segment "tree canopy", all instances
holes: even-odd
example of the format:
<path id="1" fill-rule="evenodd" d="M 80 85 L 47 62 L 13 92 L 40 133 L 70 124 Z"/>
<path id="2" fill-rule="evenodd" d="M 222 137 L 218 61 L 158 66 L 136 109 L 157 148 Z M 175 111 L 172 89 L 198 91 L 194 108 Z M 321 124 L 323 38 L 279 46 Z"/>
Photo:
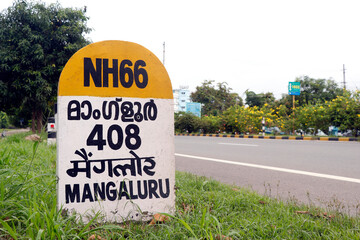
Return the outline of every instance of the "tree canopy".
<path id="1" fill-rule="evenodd" d="M 198 102 L 203 104 L 202 109 L 202 115 L 212 115 L 216 116 L 220 114 L 224 111 L 231 106 L 238 105 L 243 105 L 243 102 L 240 96 L 236 93 L 231 92 L 232 89 L 228 87 L 226 82 L 217 83 L 217 89 L 213 84 L 215 80 L 205 80 L 201 86 L 197 86 L 195 92 L 191 93 L 191 98 L 193 102 Z"/>
<path id="2" fill-rule="evenodd" d="M 265 103 L 268 104 L 272 104 L 275 100 L 273 93 L 269 93 L 271 92 L 256 94 L 256 93 L 252 91 L 247 90 L 245 91 L 246 97 L 245 102 L 248 106 L 252 107 L 256 106 L 258 107 L 262 107 Z"/>
<path id="3" fill-rule="evenodd" d="M 12 6 L 0 13 L 0 108 L 13 116 L 22 114 L 26 117 L 32 119 L 32 130 L 35 131 L 35 126 L 39 132 L 42 127 L 43 114 L 49 107 L 55 103 L 57 92 L 57 86 L 61 71 L 68 60 L 76 51 L 89 43 L 83 35 L 91 30 L 85 25 L 88 19 L 85 15 L 85 11 L 69 8 L 62 8 L 59 3 L 53 4 L 47 6 L 41 2 L 34 2 L 23 0 L 16 0 Z"/>
<path id="4" fill-rule="evenodd" d="M 299 102 L 299 105 L 310 104 L 314 103 L 318 101 L 322 102 L 329 101 L 336 98 L 338 96 L 342 95 L 343 89 L 338 87 L 338 84 L 334 80 L 330 79 L 317 79 L 311 78 L 307 76 L 304 76 L 296 78 L 295 82 L 300 82 L 301 86 L 301 92 L 300 96 L 296 97 Z"/>

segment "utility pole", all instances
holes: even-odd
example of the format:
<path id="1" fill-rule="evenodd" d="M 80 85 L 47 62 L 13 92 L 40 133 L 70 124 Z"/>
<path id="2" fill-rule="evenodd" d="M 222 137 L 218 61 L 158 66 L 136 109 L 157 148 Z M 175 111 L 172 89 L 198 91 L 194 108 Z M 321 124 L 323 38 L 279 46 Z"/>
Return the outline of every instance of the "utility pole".
<path id="1" fill-rule="evenodd" d="M 165 65 L 165 41 L 163 44 L 163 65 Z"/>
<path id="2" fill-rule="evenodd" d="M 345 64 L 343 64 L 343 89 L 346 90 L 346 86 L 345 75 L 345 69 L 346 71 L 345 66 Z"/>

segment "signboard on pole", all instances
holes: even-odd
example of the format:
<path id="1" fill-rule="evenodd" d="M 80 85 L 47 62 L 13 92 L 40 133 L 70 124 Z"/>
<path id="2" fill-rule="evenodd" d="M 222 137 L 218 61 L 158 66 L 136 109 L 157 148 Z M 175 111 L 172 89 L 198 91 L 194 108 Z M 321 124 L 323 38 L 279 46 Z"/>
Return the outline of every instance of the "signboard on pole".
<path id="1" fill-rule="evenodd" d="M 300 82 L 289 82 L 288 89 L 289 95 L 296 95 L 296 96 L 300 95 Z"/>
<path id="2" fill-rule="evenodd" d="M 145 48 L 137 44 L 123 41 L 103 41 L 86 46 L 73 55 L 64 68 L 60 76 L 58 93 L 57 172 L 58 179 L 57 200 L 58 206 L 76 213 L 87 221 L 99 212 L 103 221 L 148 220 L 154 214 L 158 212 L 173 213 L 175 206 L 175 197 L 174 190 L 175 180 L 173 98 L 171 82 L 163 65 L 155 55 Z"/>

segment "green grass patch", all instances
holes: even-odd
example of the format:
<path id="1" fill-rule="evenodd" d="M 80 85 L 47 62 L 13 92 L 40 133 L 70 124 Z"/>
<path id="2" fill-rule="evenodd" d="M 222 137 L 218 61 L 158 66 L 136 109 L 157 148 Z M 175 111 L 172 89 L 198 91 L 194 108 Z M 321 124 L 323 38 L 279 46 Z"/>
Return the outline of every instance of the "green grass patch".
<path id="1" fill-rule="evenodd" d="M 0 140 L 0 239 L 89 239 L 94 236 L 104 239 L 227 239 L 269 239 L 360 239 L 360 217 L 352 217 L 336 212 L 325 212 L 324 210 L 297 204 L 296 202 L 284 202 L 256 194 L 248 190 L 223 184 L 216 181 L 182 172 L 176 172 L 176 212 L 172 215 L 167 215 L 168 220 L 160 224 L 151 225 L 147 222 L 131 222 L 98 224 L 96 218 L 88 224 L 76 221 L 75 216 L 66 214 L 56 207 L 56 146 L 48 146 L 45 141 L 36 143 L 24 140 L 25 134 L 16 134 Z"/>

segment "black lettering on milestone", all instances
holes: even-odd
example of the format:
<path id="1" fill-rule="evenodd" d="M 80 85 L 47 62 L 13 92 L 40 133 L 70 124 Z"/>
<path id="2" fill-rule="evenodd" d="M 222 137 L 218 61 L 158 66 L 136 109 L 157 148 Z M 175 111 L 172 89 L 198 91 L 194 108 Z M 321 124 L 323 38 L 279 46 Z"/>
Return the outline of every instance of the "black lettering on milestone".
<path id="1" fill-rule="evenodd" d="M 113 76 L 113 87 L 118 87 L 118 60 L 113 58 L 112 63 L 113 68 L 109 68 L 109 60 L 107 59 L 103 59 L 103 87 L 108 87 L 108 84 L 109 74 L 112 74 Z"/>
<path id="2" fill-rule="evenodd" d="M 95 68 L 91 59 L 92 58 L 84 58 L 84 87 L 89 87 L 90 85 L 90 74 L 92 78 L 95 85 L 95 87 L 102 87 L 102 74 L 101 76 L 102 70 L 102 59 L 98 58 L 96 60 L 96 70 Z"/>
<path id="3" fill-rule="evenodd" d="M 71 189 L 71 185 L 70 184 L 66 184 L 65 187 L 65 193 L 66 203 L 73 203 L 74 201 L 76 202 L 80 202 L 80 195 L 79 184 L 75 184 L 73 185 L 73 189 Z"/>
<path id="4" fill-rule="evenodd" d="M 71 100 L 68 104 L 68 109 L 67 114 L 68 116 L 68 120 L 80 120 L 80 103 L 76 100 Z"/>

